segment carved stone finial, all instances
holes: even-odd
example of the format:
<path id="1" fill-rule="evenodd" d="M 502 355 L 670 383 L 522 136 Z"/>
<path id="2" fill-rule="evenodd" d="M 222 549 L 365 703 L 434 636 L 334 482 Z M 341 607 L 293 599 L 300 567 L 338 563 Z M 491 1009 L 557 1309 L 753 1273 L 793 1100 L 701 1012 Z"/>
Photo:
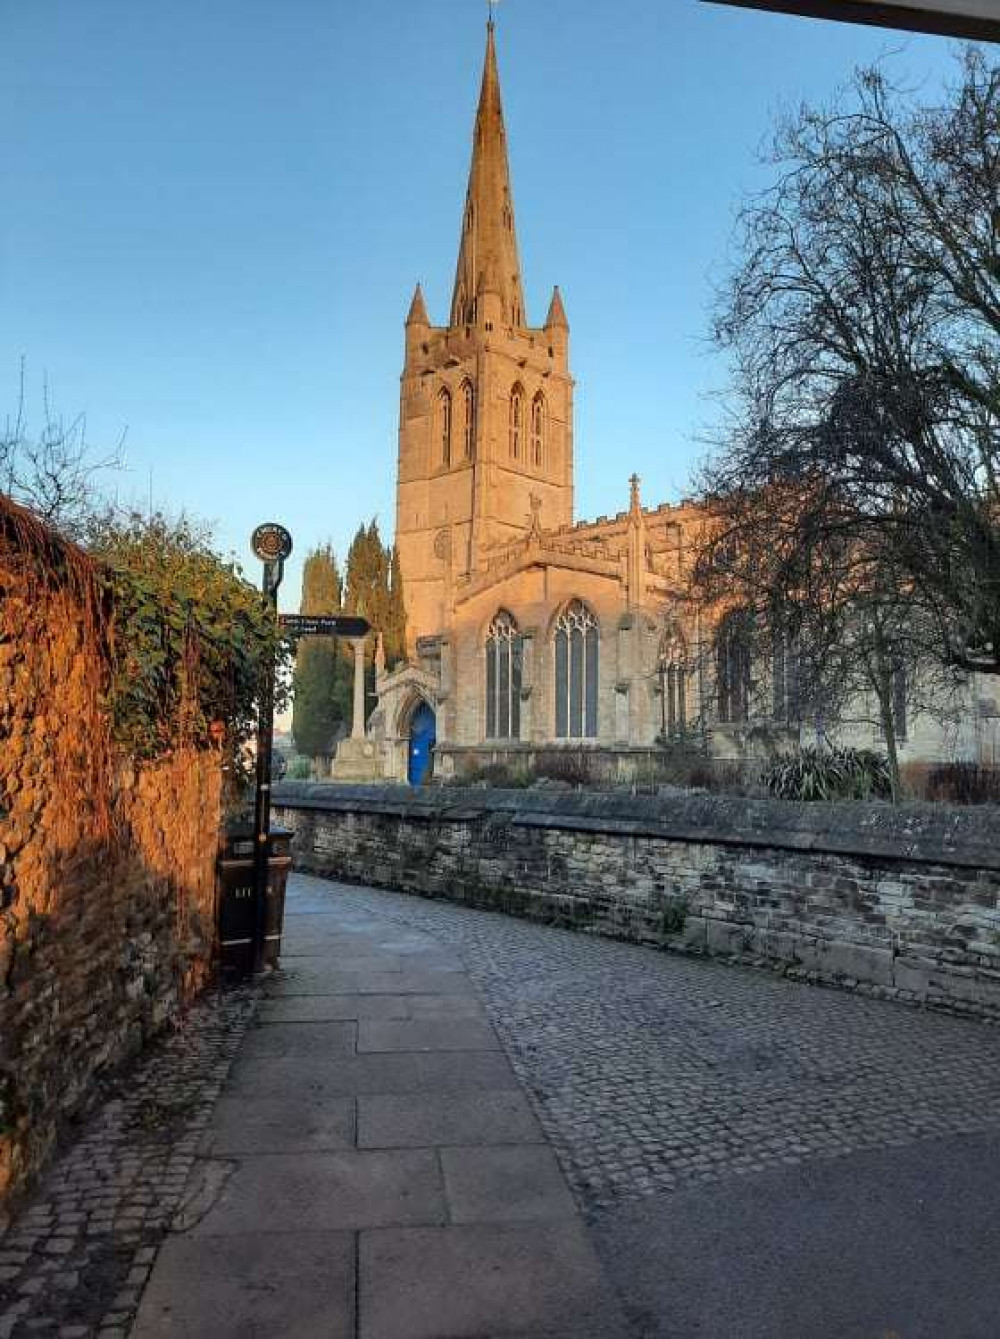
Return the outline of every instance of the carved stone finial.
<path id="1" fill-rule="evenodd" d="M 630 491 L 630 506 L 633 511 L 637 511 L 641 509 L 640 491 L 640 478 L 635 472 L 629 477 Z"/>
<path id="2" fill-rule="evenodd" d="M 377 635 L 374 662 L 377 675 L 381 675 L 385 673 L 386 663 L 384 641 L 383 635 L 380 631 Z"/>

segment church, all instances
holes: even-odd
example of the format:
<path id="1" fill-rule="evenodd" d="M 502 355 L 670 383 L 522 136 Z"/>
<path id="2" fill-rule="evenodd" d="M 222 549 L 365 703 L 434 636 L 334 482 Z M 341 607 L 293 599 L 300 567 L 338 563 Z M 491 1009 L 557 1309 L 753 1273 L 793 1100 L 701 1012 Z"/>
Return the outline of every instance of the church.
<path id="1" fill-rule="evenodd" d="M 698 735 L 718 758 L 745 757 L 751 732 L 750 667 L 733 629 L 690 599 L 687 578 L 703 516 L 694 504 L 643 506 L 638 477 L 622 481 L 622 511 L 590 521 L 574 520 L 573 394 L 569 325 L 561 294 L 555 287 L 543 324 L 531 325 L 524 300 L 494 33 L 490 20 L 450 313 L 446 325 L 433 325 L 418 284 L 405 323 L 405 360 L 401 379 L 395 533 L 406 598 L 408 664 L 388 670 L 379 663 L 367 751 L 380 776 L 402 782 L 467 775 L 493 763 L 528 771 L 542 758 L 586 752 L 592 775 L 626 781 L 654 762 L 666 745 Z M 795 700 L 793 675 L 773 664 L 766 694 L 769 748 L 808 742 Z M 954 756 L 958 743 L 928 721 L 904 734 L 903 760 Z M 869 726 L 842 742 L 873 744 Z"/>

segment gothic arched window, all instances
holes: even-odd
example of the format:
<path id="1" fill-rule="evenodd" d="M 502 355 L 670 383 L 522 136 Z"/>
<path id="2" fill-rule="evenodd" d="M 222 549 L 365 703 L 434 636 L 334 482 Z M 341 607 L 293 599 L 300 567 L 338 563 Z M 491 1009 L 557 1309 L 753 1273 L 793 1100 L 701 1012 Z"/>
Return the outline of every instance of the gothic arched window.
<path id="1" fill-rule="evenodd" d="M 491 739 L 518 739 L 520 735 L 520 700 L 522 676 L 523 643 L 515 621 L 508 612 L 500 610 L 488 627 L 485 646 L 486 664 L 486 738 Z"/>
<path id="2" fill-rule="evenodd" d="M 749 714 L 751 678 L 750 618 L 746 610 L 731 610 L 720 622 L 716 635 L 717 684 L 718 696 L 718 720 L 722 723 L 736 724 L 746 722 Z"/>
<path id="3" fill-rule="evenodd" d="M 533 399 L 531 409 L 531 460 L 534 467 L 541 468 L 544 462 L 546 421 L 544 397 L 540 391 Z"/>
<path id="4" fill-rule="evenodd" d="M 595 738 L 597 733 L 599 629 L 595 615 L 581 602 L 575 599 L 561 614 L 555 625 L 555 733 L 558 738 Z"/>
<path id="5" fill-rule="evenodd" d="M 509 436 L 510 454 L 513 459 L 520 459 L 522 451 L 522 443 L 524 424 L 524 393 L 522 387 L 518 384 L 512 388 L 509 404 Z"/>
<path id="6" fill-rule="evenodd" d="M 662 733 L 665 738 L 683 735 L 686 729 L 687 668 L 686 649 L 683 640 L 678 633 L 672 633 L 665 638 L 661 648 L 659 663 L 661 694 L 661 713 Z"/>
<path id="7" fill-rule="evenodd" d="M 772 644 L 772 713 L 774 720 L 792 725 L 798 723 L 800 719 L 799 680 L 799 663 L 798 650 L 795 640 L 788 631 L 779 629 L 775 633 Z"/>
<path id="8" fill-rule="evenodd" d="M 463 412 L 463 449 L 465 459 L 469 460 L 473 459 L 475 452 L 475 392 L 471 382 L 467 380 L 463 383 L 462 390 Z"/>
<path id="9" fill-rule="evenodd" d="M 446 467 L 451 465 L 452 404 L 452 398 L 450 392 L 446 389 L 442 389 L 438 396 L 437 412 L 438 424 L 438 435 L 441 464 Z"/>

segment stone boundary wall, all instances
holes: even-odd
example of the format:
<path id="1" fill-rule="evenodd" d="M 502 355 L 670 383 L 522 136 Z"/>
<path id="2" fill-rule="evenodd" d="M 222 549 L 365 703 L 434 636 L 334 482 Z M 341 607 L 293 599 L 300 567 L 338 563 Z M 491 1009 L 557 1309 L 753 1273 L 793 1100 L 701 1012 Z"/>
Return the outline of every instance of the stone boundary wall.
<path id="1" fill-rule="evenodd" d="M 440 897 L 670 949 L 776 969 L 793 977 L 1000 1019 L 1000 811 L 849 804 L 805 805 L 685 792 L 653 798 L 550 790 L 510 791 L 463 788 L 356 787 L 287 782 L 274 789 L 275 819 L 293 828 L 296 866 L 319 874 Z"/>
<path id="2" fill-rule="evenodd" d="M 115 760 L 104 701 L 108 683 L 107 616 L 100 584 L 89 560 L 0 497 L 0 1232 L 4 1221 L 3 1203 L 25 1187 L 47 1158 L 65 1121 L 87 1107 L 99 1076 L 132 1054 L 170 1022 L 208 977 L 214 938 L 214 867 L 220 817 L 221 775 L 219 754 L 186 748 L 140 768 Z"/>

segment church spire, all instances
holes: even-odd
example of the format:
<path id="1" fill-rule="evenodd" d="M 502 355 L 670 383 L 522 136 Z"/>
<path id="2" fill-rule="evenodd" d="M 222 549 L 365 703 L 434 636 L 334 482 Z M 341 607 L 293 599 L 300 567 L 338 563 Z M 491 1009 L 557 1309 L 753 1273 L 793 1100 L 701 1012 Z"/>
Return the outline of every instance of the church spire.
<path id="1" fill-rule="evenodd" d="M 487 292 L 500 298 L 499 319 L 518 328 L 526 324 L 512 203 L 505 132 L 496 59 L 494 23 L 491 18 L 487 26 L 486 52 L 478 110 L 474 130 L 472 158 L 451 311 L 451 325 L 475 324 L 479 296 Z"/>

